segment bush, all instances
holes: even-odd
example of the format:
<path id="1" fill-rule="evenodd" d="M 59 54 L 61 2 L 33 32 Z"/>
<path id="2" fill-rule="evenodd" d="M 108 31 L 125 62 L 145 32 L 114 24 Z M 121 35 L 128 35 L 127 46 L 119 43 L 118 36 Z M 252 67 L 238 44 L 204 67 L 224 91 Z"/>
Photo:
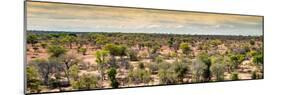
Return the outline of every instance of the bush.
<path id="1" fill-rule="evenodd" d="M 79 50 L 78 51 L 84 55 L 86 55 L 87 49 L 85 48 L 79 48 Z"/>
<path id="2" fill-rule="evenodd" d="M 129 54 L 130 61 L 138 61 L 138 59 L 137 52 L 133 50 L 131 50 L 127 53 Z"/>
<path id="3" fill-rule="evenodd" d="M 118 88 L 119 84 L 116 79 L 116 75 L 117 73 L 116 68 L 110 68 L 108 72 L 108 76 L 111 82 L 112 89 L 113 88 Z"/>
<path id="4" fill-rule="evenodd" d="M 91 89 L 99 87 L 98 83 L 99 77 L 98 77 L 94 75 L 84 74 L 81 76 L 80 77 L 77 81 L 73 81 L 71 82 L 71 86 L 75 89 Z"/>
<path id="5" fill-rule="evenodd" d="M 151 76 L 150 72 L 147 71 L 143 69 L 137 69 L 135 70 L 131 70 L 129 73 L 128 78 L 129 76 L 129 81 L 137 84 L 140 83 L 148 83 L 150 80 L 150 74 Z"/>
<path id="6" fill-rule="evenodd" d="M 201 82 L 203 80 L 204 72 L 207 67 L 205 63 L 203 62 L 201 61 L 203 60 L 197 59 L 196 60 L 192 62 L 191 66 L 192 76 L 192 81 L 195 82 Z"/>
<path id="7" fill-rule="evenodd" d="M 215 76 L 217 81 L 221 81 L 224 80 L 224 65 L 219 63 L 216 63 L 212 65 L 211 68 L 212 75 Z"/>
<path id="8" fill-rule="evenodd" d="M 176 72 L 176 75 L 180 82 L 183 82 L 183 80 L 185 76 L 188 72 L 188 65 L 185 63 L 179 63 L 177 62 L 173 64 L 174 68 L 173 67 L 175 74 Z"/>
<path id="9" fill-rule="evenodd" d="M 138 65 L 139 68 L 141 69 L 145 69 L 144 63 L 143 62 L 139 62 Z"/>
<path id="10" fill-rule="evenodd" d="M 187 55 L 188 55 L 190 48 L 188 43 L 181 43 L 180 45 L 180 49 L 182 49 L 182 52 Z"/>
<path id="11" fill-rule="evenodd" d="M 238 74 L 239 73 L 235 72 L 231 74 L 231 79 L 234 80 L 239 80 Z"/>

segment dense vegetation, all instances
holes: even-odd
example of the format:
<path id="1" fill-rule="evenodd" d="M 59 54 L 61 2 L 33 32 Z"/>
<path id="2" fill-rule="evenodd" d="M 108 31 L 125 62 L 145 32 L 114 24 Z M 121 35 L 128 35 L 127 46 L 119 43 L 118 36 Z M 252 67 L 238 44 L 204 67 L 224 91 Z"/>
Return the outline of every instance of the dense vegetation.
<path id="1" fill-rule="evenodd" d="M 258 79 L 263 78 L 263 44 L 261 36 L 229 36 L 199 35 L 155 34 L 127 33 L 70 33 L 34 32 L 27 32 L 27 66 L 26 70 L 27 76 L 27 88 L 29 93 L 50 92 L 59 91 L 92 89 L 113 88 L 139 86 L 188 83 L 232 80 L 251 79 Z"/>

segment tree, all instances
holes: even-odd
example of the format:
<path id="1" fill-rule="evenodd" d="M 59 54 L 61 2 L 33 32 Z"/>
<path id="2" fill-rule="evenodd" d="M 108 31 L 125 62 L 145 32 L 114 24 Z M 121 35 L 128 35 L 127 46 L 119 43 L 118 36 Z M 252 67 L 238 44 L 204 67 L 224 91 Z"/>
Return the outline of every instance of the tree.
<path id="1" fill-rule="evenodd" d="M 116 68 L 110 68 L 108 72 L 108 76 L 111 82 L 111 87 L 114 88 L 118 88 L 119 84 L 116 78 L 116 74 L 117 74 Z"/>
<path id="2" fill-rule="evenodd" d="M 38 71 L 35 66 L 28 66 L 26 69 L 27 74 L 26 72 L 26 74 L 27 78 L 26 76 L 27 80 L 27 88 L 31 93 L 35 92 L 33 93 L 38 93 L 42 90 L 41 85 L 40 75 L 39 75 Z"/>
<path id="3" fill-rule="evenodd" d="M 34 34 L 28 34 L 27 37 L 27 43 L 31 44 L 32 46 L 37 43 L 38 43 L 39 37 L 38 35 Z"/>
<path id="4" fill-rule="evenodd" d="M 173 47 L 173 44 L 175 40 L 173 37 L 171 37 L 168 42 L 170 48 Z"/>
<path id="5" fill-rule="evenodd" d="M 211 80 L 211 73 L 210 69 L 212 62 L 211 64 L 211 60 L 207 54 L 204 53 L 200 55 L 199 58 L 205 65 L 206 67 L 204 70 L 203 75 L 204 81 L 208 81 Z"/>
<path id="6" fill-rule="evenodd" d="M 181 43 L 180 46 L 180 48 L 185 55 L 189 55 L 188 54 L 190 50 L 189 44 L 187 43 Z"/>
<path id="7" fill-rule="evenodd" d="M 51 57 L 58 57 L 66 53 L 66 49 L 61 46 L 57 45 L 53 45 L 48 47 L 48 51 L 51 55 Z"/>
<path id="8" fill-rule="evenodd" d="M 240 63 L 245 59 L 245 55 L 239 54 L 235 55 L 231 55 L 230 57 L 231 61 L 233 64 L 233 69 L 237 69 Z"/>
<path id="9" fill-rule="evenodd" d="M 105 71 L 104 73 L 106 66 L 106 62 L 107 64 L 108 59 L 105 58 L 108 56 L 109 52 L 105 50 L 100 50 L 98 51 L 97 51 L 95 55 L 96 55 L 96 61 L 98 65 L 99 71 L 101 75 L 101 79 L 103 80 L 104 79 L 104 75 Z"/>
<path id="10" fill-rule="evenodd" d="M 81 75 L 77 81 L 73 81 L 71 82 L 71 86 L 75 89 L 93 89 L 99 87 L 98 82 L 99 78 L 97 76 L 88 74 L 83 74 L 82 77 Z"/>

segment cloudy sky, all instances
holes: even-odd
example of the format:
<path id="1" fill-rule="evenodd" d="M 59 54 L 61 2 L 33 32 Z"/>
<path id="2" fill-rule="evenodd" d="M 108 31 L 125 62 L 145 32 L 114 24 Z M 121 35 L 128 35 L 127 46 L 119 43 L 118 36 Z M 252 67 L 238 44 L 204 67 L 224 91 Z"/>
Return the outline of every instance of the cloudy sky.
<path id="1" fill-rule="evenodd" d="M 217 14 L 196 13 L 192 12 L 181 12 L 177 11 L 157 10 L 141 9 L 127 8 L 111 7 L 97 6 L 77 5 L 65 4 L 51 3 L 35 2 L 27 2 L 27 30 L 42 30 L 53 31 L 94 32 L 115 32 L 138 33 L 164 33 L 187 34 L 192 34 L 215 35 L 262 35 L 262 17 L 252 16 L 229 15 Z"/>

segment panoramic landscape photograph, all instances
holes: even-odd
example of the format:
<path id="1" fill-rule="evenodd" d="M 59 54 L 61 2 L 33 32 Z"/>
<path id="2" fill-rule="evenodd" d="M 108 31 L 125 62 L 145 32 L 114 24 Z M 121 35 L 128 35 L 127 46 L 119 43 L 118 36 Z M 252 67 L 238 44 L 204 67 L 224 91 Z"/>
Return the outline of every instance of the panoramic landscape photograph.
<path id="1" fill-rule="evenodd" d="M 28 1 L 25 4 L 25 42 L 25 90 L 27 94 L 57 92 L 93 90 L 119 88 L 141 87 L 152 86 L 169 85 L 203 83 L 230 81 L 248 80 L 263 79 L 264 72 L 263 25 L 263 16 L 211 13 L 182 11 L 138 8 L 74 4 Z"/>

